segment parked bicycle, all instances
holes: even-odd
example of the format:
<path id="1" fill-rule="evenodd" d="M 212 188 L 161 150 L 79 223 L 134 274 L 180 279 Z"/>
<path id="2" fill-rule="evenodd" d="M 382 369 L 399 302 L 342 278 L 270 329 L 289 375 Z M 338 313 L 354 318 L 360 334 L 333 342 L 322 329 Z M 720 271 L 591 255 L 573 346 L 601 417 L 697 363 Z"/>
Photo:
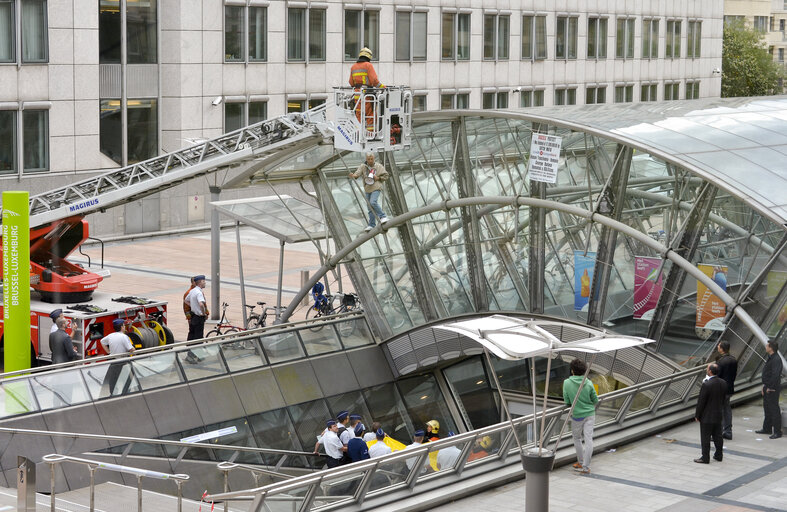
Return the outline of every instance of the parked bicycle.
<path id="1" fill-rule="evenodd" d="M 314 285 L 312 292 L 314 302 L 307 312 L 306 316 L 307 320 L 361 310 L 361 305 L 358 295 L 352 292 L 348 293 L 334 295 L 324 294 L 324 285 L 319 282 Z M 347 336 L 351 335 L 355 328 L 355 321 L 339 322 L 338 325 L 340 336 Z M 321 323 L 313 323 L 308 328 L 313 331 L 319 331 L 324 325 Z M 339 302 L 337 306 L 332 305 L 338 298 Z"/>
<path id="2" fill-rule="evenodd" d="M 248 317 L 247 322 L 248 329 L 253 329 L 263 327 L 267 326 L 266 325 L 268 310 L 274 308 L 265 308 L 266 302 L 258 302 L 254 305 L 246 304 L 245 307 L 249 309 L 249 313 Z M 260 306 L 262 310 L 260 314 L 256 313 L 255 310 L 256 306 Z"/>
<path id="3" fill-rule="evenodd" d="M 226 311 L 229 305 L 224 301 L 221 306 L 222 308 L 222 315 L 216 327 L 207 333 L 206 337 L 219 336 L 232 333 L 236 333 L 245 330 L 242 326 L 237 326 L 230 323 L 227 318 Z"/>

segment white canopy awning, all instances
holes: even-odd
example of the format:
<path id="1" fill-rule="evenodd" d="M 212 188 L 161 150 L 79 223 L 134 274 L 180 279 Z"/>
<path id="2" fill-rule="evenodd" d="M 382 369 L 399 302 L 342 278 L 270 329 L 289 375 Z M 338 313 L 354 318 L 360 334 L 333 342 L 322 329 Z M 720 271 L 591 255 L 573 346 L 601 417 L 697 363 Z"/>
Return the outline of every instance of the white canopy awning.
<path id="1" fill-rule="evenodd" d="M 572 330 L 585 332 L 587 336 L 573 341 L 564 342 L 548 332 L 548 328 L 561 325 L 561 323 L 542 320 L 527 320 L 500 315 L 493 315 L 486 317 L 438 325 L 433 328 L 456 332 L 476 341 L 501 359 L 512 360 L 522 359 L 562 351 L 574 351 L 596 353 L 613 351 L 654 342 L 654 340 L 639 337 L 619 335 L 585 326 L 571 325 Z"/>

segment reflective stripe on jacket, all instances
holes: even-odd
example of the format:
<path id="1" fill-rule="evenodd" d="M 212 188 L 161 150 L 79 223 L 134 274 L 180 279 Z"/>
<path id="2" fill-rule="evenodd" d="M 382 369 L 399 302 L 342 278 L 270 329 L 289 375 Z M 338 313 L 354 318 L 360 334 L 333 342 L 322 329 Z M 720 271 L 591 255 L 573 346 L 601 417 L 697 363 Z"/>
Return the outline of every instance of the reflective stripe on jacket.
<path id="1" fill-rule="evenodd" d="M 357 62 L 351 67 L 351 71 L 349 80 L 349 84 L 354 87 L 367 86 L 378 87 L 382 86 L 378 78 L 373 66 L 370 62 Z"/>

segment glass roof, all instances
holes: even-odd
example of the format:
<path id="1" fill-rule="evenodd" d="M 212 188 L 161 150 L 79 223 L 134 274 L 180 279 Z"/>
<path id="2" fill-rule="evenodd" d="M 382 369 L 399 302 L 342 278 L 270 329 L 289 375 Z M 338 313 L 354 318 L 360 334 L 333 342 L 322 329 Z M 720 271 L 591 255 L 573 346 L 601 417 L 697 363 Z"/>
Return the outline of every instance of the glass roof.
<path id="1" fill-rule="evenodd" d="M 325 238 L 326 230 L 323 215 L 318 207 L 287 195 L 262 197 L 212 202 L 219 212 L 245 224 L 256 228 L 287 243 L 293 243 Z"/>

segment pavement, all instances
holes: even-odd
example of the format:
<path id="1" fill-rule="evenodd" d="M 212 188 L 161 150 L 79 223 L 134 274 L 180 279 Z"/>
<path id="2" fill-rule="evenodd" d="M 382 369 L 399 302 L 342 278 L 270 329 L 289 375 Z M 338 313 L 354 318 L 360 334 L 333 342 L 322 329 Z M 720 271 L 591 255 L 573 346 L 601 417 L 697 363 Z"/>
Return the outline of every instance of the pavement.
<path id="1" fill-rule="evenodd" d="M 593 456 L 590 475 L 579 475 L 568 465 L 555 469 L 550 476 L 550 512 L 606 512 L 615 511 L 638 512 L 710 512 L 787 511 L 787 436 L 773 440 L 753 432 L 762 427 L 763 412 L 760 399 L 733 408 L 733 440 L 724 440 L 724 455 L 722 463 L 713 460 L 707 465 L 692 462 L 700 456 L 699 425 L 691 421 L 658 434 Z M 430 512 L 520 512 L 524 510 L 525 484 L 523 479 L 434 509 Z M 787 404 L 787 389 L 781 396 L 782 408 Z"/>

